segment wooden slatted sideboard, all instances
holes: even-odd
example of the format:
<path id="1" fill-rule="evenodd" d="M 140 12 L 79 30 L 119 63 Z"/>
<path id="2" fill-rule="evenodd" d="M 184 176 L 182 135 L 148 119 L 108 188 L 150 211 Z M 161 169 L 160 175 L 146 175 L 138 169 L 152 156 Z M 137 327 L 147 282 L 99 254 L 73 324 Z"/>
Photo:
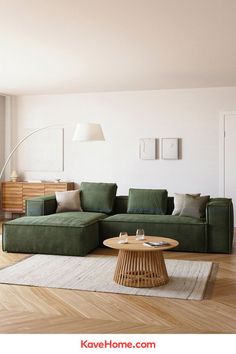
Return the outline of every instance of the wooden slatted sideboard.
<path id="1" fill-rule="evenodd" d="M 2 182 L 2 211 L 14 213 L 19 214 L 23 214 L 25 211 L 25 200 L 36 197 L 47 195 L 51 195 L 58 191 L 66 191 L 74 189 L 74 182 L 51 182 L 41 183 L 19 182 Z"/>

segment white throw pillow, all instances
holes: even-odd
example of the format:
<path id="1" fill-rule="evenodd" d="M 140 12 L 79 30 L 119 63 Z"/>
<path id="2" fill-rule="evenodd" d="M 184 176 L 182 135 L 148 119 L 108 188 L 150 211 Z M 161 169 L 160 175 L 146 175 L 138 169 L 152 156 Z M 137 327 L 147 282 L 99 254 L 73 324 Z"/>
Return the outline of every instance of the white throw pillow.
<path id="1" fill-rule="evenodd" d="M 184 206 L 185 195 L 187 194 L 182 194 L 174 193 L 174 209 L 172 213 L 172 215 L 180 215 Z M 199 197 L 200 195 L 200 193 L 196 194 L 189 194 L 188 192 L 188 195 L 191 195 L 193 197 Z"/>
<path id="2" fill-rule="evenodd" d="M 80 196 L 80 191 L 78 190 L 74 190 L 70 191 L 60 192 L 55 192 L 57 204 L 57 208 L 56 212 L 59 213 L 59 212 L 78 211 L 83 211 L 81 207 Z"/>

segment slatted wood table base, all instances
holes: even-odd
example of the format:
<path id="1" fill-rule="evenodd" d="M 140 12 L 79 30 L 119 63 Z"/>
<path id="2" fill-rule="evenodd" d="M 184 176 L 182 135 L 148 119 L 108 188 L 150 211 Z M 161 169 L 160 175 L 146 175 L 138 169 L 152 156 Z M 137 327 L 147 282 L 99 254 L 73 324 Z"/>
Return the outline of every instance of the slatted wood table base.
<path id="1" fill-rule="evenodd" d="M 114 281 L 121 285 L 132 287 L 153 287 L 160 286 L 166 284 L 169 280 L 163 256 L 162 251 L 140 251 L 126 250 L 120 249 L 118 256 L 117 264 L 114 276 Z"/>

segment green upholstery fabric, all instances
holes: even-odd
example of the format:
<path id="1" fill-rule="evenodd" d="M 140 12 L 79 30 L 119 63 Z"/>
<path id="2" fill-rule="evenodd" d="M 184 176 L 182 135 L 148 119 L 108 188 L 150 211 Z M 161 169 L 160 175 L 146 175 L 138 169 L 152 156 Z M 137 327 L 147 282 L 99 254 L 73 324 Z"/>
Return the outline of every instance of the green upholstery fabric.
<path id="1" fill-rule="evenodd" d="M 234 217 L 232 200 L 225 198 L 214 198 L 208 203 L 206 211 L 206 215 L 208 226 L 208 252 L 217 253 L 230 253 L 232 250 L 233 237 L 234 229 Z"/>
<path id="2" fill-rule="evenodd" d="M 128 207 L 127 212 L 137 214 L 157 214 L 162 215 L 166 214 L 167 208 L 167 190 L 149 189 L 129 189 Z"/>
<path id="3" fill-rule="evenodd" d="M 39 197 L 27 200 L 26 203 L 26 215 L 29 216 L 36 216 L 47 215 L 52 214 L 56 212 L 57 204 L 55 195 L 51 195 L 53 196 L 47 196 Z"/>
<path id="4" fill-rule="evenodd" d="M 86 182 L 82 182 L 80 187 L 81 195 L 81 199 L 82 209 L 85 211 L 94 212 L 111 213 L 113 210 L 115 199 L 117 189 L 117 185 L 114 183 L 98 183 Z"/>
<path id="5" fill-rule="evenodd" d="M 161 215 L 141 214 L 118 214 L 107 217 L 104 221 L 105 222 L 122 222 L 120 223 L 127 222 L 134 223 L 138 222 L 142 219 L 142 223 L 160 223 L 187 224 L 205 224 L 206 222 L 204 219 L 187 217 L 183 217 L 168 215 Z"/>
<path id="6" fill-rule="evenodd" d="M 114 213 L 114 214 L 123 213 L 127 213 L 128 201 L 128 196 L 116 196 L 115 200 Z M 167 215 L 171 215 L 174 209 L 174 197 L 172 197 L 168 196 L 167 201 Z"/>
<path id="7" fill-rule="evenodd" d="M 10 252 L 37 253 L 59 254 L 66 255 L 83 256 L 97 247 L 100 239 L 100 246 L 104 239 L 118 235 L 121 230 L 126 231 L 130 234 L 135 234 L 137 228 L 143 228 L 147 235 L 172 237 L 180 242 L 179 246 L 173 250 L 180 251 L 230 253 L 232 249 L 233 233 L 234 222 L 233 217 L 233 207 L 231 199 L 223 198 L 214 198 L 207 204 L 206 213 L 206 219 L 198 219 L 190 217 L 174 216 L 170 215 L 173 210 L 173 197 L 168 197 L 167 202 L 167 215 L 135 214 L 127 214 L 128 196 L 119 196 L 115 198 L 114 215 L 107 217 L 105 213 L 85 212 L 71 212 L 55 214 L 56 208 L 56 201 L 55 196 L 47 196 L 32 199 L 27 201 L 27 216 L 7 222 L 3 226 L 3 250 Z"/>
<path id="8" fill-rule="evenodd" d="M 114 214 L 123 213 L 127 213 L 128 200 L 128 196 L 116 196 L 115 200 L 114 209 Z"/>
<path id="9" fill-rule="evenodd" d="M 207 225 L 205 220 L 187 217 L 183 217 L 168 215 L 123 214 L 117 214 L 104 219 L 100 221 L 100 246 L 102 246 L 102 242 L 107 238 L 118 236 L 121 230 L 127 231 L 129 235 L 135 235 L 136 229 L 139 228 L 143 228 L 146 235 L 155 236 L 170 237 L 178 240 L 180 244 L 175 250 L 198 252 L 207 252 Z"/>
<path id="10" fill-rule="evenodd" d="M 67 227 L 80 227 L 89 225 L 101 219 L 106 217 L 106 214 L 89 212 L 81 212 L 74 211 L 68 212 L 57 213 L 40 217 L 28 217 L 28 216 L 12 220 L 6 223 L 6 225 L 32 225 L 55 226 L 62 227 L 60 226 Z"/>
<path id="11" fill-rule="evenodd" d="M 74 212 L 69 212 L 39 217 L 24 217 L 7 222 L 3 226 L 3 250 L 10 252 L 37 253 L 48 254 L 70 255 L 75 256 L 84 256 L 91 251 L 99 246 L 99 230 L 98 221 L 106 216 L 106 214 Z"/>

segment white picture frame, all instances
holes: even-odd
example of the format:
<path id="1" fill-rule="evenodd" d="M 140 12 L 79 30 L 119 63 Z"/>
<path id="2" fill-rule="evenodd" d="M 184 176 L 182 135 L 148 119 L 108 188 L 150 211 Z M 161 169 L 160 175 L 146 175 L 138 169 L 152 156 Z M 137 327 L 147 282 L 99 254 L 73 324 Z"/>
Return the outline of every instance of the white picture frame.
<path id="1" fill-rule="evenodd" d="M 161 153 L 162 159 L 167 160 L 175 160 L 179 159 L 179 139 L 177 138 L 162 138 L 161 141 Z"/>
<path id="2" fill-rule="evenodd" d="M 154 138 L 140 138 L 139 143 L 139 158 L 142 160 L 155 160 L 157 157 L 157 148 L 156 139 Z"/>

